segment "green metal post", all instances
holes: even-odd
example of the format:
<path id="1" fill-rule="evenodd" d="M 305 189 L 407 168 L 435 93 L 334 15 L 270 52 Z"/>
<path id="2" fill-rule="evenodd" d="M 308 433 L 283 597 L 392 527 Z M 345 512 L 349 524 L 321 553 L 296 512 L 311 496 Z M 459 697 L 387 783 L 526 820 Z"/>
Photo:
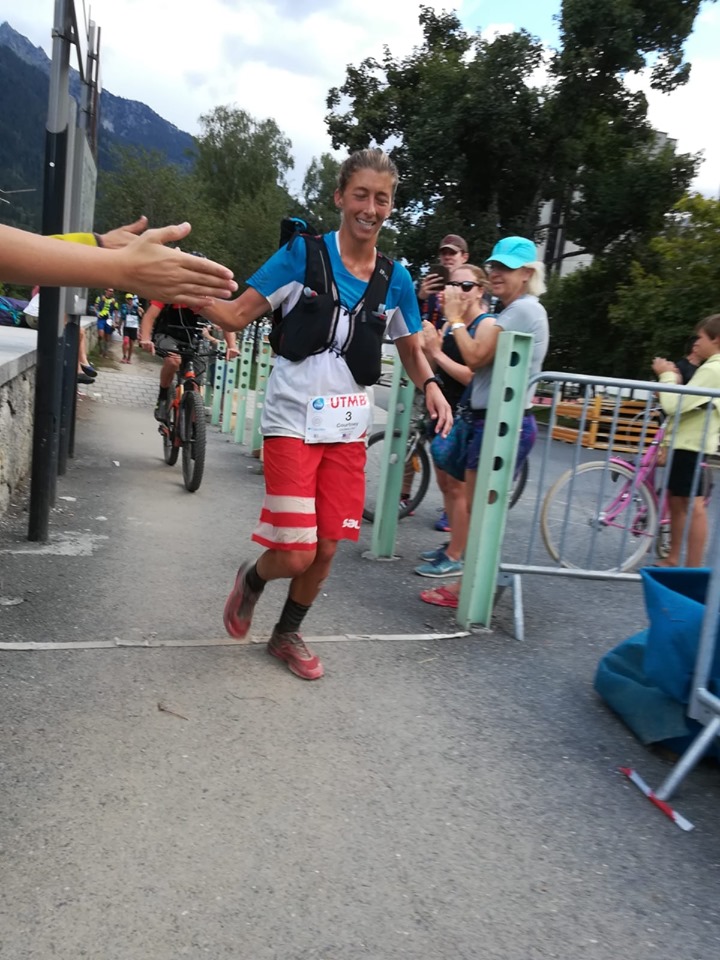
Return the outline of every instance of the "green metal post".
<path id="1" fill-rule="evenodd" d="M 393 557 L 398 523 L 398 509 L 405 466 L 405 454 L 412 410 L 415 387 L 406 374 L 399 359 L 395 359 L 385 436 L 391 438 L 390 442 L 385 441 L 381 464 L 375 515 L 369 557 L 373 559 L 389 559 Z"/>
<path id="2" fill-rule="evenodd" d="M 257 356 L 255 395 L 255 405 L 252 428 L 251 441 L 251 452 L 258 450 L 262 447 L 262 436 L 260 430 L 260 423 L 266 390 L 266 386 L 271 368 L 271 346 L 264 342 L 260 344 Z"/>
<path id="3" fill-rule="evenodd" d="M 239 362 L 238 385 L 238 393 L 234 439 L 236 443 L 243 444 L 245 435 L 247 402 L 252 370 L 253 343 L 247 338 L 242 344 Z"/>
<path id="4" fill-rule="evenodd" d="M 224 359 L 220 356 L 217 357 L 215 368 L 215 373 L 213 399 L 211 415 L 211 424 L 217 426 L 219 422 L 221 409 L 225 363 Z"/>
<path id="5" fill-rule="evenodd" d="M 473 622 L 488 626 L 490 622 L 519 436 L 525 409 L 529 367 L 534 339 L 530 335 L 507 331 L 500 334 L 495 359 L 473 503 L 457 617 L 458 624 L 467 629 Z"/>
<path id="6" fill-rule="evenodd" d="M 230 433 L 234 395 L 238 364 L 237 360 L 226 361 L 227 374 L 223 393 L 222 414 L 222 424 L 221 433 Z"/>

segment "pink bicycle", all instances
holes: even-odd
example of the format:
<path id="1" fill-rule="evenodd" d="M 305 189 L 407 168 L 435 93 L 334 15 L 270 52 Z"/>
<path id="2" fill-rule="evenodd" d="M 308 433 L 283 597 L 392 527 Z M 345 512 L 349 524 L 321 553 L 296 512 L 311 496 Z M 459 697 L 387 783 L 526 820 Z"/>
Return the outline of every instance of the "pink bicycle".
<path id="1" fill-rule="evenodd" d="M 585 463 L 564 473 L 551 487 L 544 500 L 540 518 L 542 535 L 546 548 L 555 561 L 568 568 L 608 571 L 628 571 L 637 566 L 653 544 L 659 558 L 667 557 L 670 545 L 670 523 L 667 494 L 657 477 L 659 451 L 665 428 L 662 424 L 637 464 L 619 457 Z M 712 490 L 712 471 L 708 464 L 702 463 L 698 494 L 708 501 Z"/>

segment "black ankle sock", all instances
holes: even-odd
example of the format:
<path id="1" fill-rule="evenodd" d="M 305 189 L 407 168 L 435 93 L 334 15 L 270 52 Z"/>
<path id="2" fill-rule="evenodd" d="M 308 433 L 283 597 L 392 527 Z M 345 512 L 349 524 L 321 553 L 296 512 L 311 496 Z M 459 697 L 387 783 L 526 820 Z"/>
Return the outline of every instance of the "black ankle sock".
<path id="1" fill-rule="evenodd" d="M 265 586 L 267 581 L 263 580 L 257 572 L 257 565 L 255 564 L 246 572 L 245 581 L 251 590 L 256 593 L 261 593 Z"/>
<path id="2" fill-rule="evenodd" d="M 158 400 L 163 400 L 168 399 L 169 393 L 169 387 L 162 387 L 162 385 L 159 389 Z"/>
<path id="3" fill-rule="evenodd" d="M 275 629 L 278 633 L 297 633 L 302 622 L 310 607 L 297 603 L 288 596 Z"/>

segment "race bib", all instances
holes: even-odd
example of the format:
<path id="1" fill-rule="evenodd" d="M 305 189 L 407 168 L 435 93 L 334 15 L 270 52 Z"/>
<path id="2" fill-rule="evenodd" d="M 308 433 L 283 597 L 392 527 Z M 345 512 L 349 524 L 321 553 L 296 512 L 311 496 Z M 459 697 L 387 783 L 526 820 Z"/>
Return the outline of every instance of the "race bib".
<path id="1" fill-rule="evenodd" d="M 335 443 L 361 440 L 366 434 L 371 424 L 371 407 L 368 395 L 364 392 L 337 396 L 319 396 L 311 398 L 308 402 L 307 407 L 305 441 L 309 443 Z"/>
<path id="2" fill-rule="evenodd" d="M 129 328 L 139 328 L 139 317 L 135 315 L 128 314 L 125 319 L 125 326 Z"/>

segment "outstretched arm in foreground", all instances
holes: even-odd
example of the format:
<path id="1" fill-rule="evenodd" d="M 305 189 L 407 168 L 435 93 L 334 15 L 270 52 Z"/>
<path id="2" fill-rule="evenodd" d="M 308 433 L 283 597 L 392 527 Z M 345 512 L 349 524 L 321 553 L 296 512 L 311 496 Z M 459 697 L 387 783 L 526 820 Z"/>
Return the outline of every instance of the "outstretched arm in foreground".
<path id="1" fill-rule="evenodd" d="M 37 235 L 0 224 L 0 279 L 18 283 L 39 283 L 46 286 L 114 287 L 134 290 L 143 296 L 169 302 L 183 302 L 195 308 L 205 307 L 211 297 L 228 298 L 237 288 L 230 270 L 216 263 L 164 246 L 181 240 L 190 233 L 191 226 L 186 223 L 147 231 L 128 239 L 124 247 L 102 248 Z M 122 229 L 134 232 L 132 226 Z"/>

